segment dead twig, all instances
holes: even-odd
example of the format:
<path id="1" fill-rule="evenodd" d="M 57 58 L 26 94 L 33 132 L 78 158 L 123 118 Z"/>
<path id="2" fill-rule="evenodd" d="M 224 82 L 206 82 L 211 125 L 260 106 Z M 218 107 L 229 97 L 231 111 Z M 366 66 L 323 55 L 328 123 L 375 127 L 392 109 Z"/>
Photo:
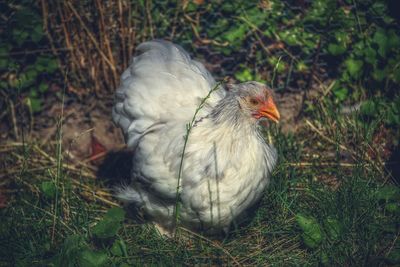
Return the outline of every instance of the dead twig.
<path id="1" fill-rule="evenodd" d="M 33 173 L 38 171 L 42 171 L 47 169 L 54 168 L 57 166 L 55 165 L 46 165 L 48 166 L 43 166 L 35 168 L 27 169 L 26 168 L 25 172 Z M 15 169 L 13 170 L 9 170 L 5 172 L 6 173 L 0 175 L 0 179 L 5 178 L 10 178 L 10 176 L 16 174 L 20 174 L 21 172 L 21 170 L 19 169 Z"/>
<path id="2" fill-rule="evenodd" d="M 82 27 L 88 35 L 89 38 L 92 42 L 101 56 L 107 63 L 113 72 L 116 72 L 116 68 L 114 64 L 112 62 L 105 54 L 102 50 L 99 44 L 96 39 L 88 28 L 84 22 L 81 17 L 73 6 L 70 2 L 66 2 L 66 3 L 73 13 L 78 20 Z"/>
<path id="3" fill-rule="evenodd" d="M 45 0 L 41 0 L 42 13 L 43 21 L 43 29 L 46 35 L 49 40 L 51 50 L 54 55 L 58 55 L 58 52 L 63 51 L 61 48 L 57 48 L 56 48 L 54 40 L 51 34 L 50 33 L 50 29 L 48 24 L 48 20 L 49 16 L 47 7 L 46 2 Z M 70 46 L 65 47 L 67 48 L 62 48 L 63 49 L 64 49 L 67 51 L 72 51 L 74 47 Z M 61 61 L 59 57 L 57 57 L 57 60 L 58 66 L 62 66 Z M 64 75 L 65 75 L 63 71 L 62 73 Z"/>
<path id="4" fill-rule="evenodd" d="M 312 166 L 321 167 L 333 167 L 337 166 L 344 167 L 355 167 L 361 165 L 359 164 L 350 163 L 340 162 L 314 162 L 316 163 L 310 162 L 288 162 L 290 163 L 285 163 L 285 165 L 296 167 L 307 167 Z"/>
<path id="5" fill-rule="evenodd" d="M 14 104 L 9 98 L 8 101 L 10 110 L 10 114 L 13 128 L 13 133 L 16 141 L 17 140 L 19 139 L 19 134 L 17 122 L 15 108 Z"/>
<path id="6" fill-rule="evenodd" d="M 145 7 L 147 19 L 149 30 L 150 28 L 150 35 L 153 40 L 154 38 L 154 34 L 153 29 L 152 18 L 150 10 L 151 0 L 146 0 L 146 4 L 145 2 L 146 7 Z"/>
<path id="7" fill-rule="evenodd" d="M 115 62 L 110 43 L 110 41 L 106 32 L 106 25 L 104 15 L 104 9 L 102 5 L 103 1 L 97 0 L 96 0 L 96 4 L 98 8 L 100 20 L 99 21 L 100 26 L 100 30 L 99 32 L 101 37 L 102 37 L 100 41 L 101 44 L 104 44 L 105 50 L 106 50 L 108 54 L 108 58 L 110 59 L 110 63 L 114 66 L 116 65 Z M 117 73 L 116 72 L 114 68 L 113 70 L 113 80 L 114 82 L 118 81 L 119 78 Z M 114 83 L 114 86 L 116 86 L 116 83 Z"/>
<path id="8" fill-rule="evenodd" d="M 79 194 L 85 198 L 90 200 L 91 197 L 100 201 L 110 206 L 114 206 L 116 207 L 120 206 L 120 205 L 114 202 L 97 195 L 96 195 L 93 191 L 91 195 L 89 192 L 83 191 L 79 193 Z"/>

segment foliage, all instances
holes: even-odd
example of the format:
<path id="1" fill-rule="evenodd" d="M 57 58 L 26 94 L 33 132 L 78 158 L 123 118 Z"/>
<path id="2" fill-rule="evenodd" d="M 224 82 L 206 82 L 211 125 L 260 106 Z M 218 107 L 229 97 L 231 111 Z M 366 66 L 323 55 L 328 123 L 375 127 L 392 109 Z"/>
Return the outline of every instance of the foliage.
<path id="1" fill-rule="evenodd" d="M 398 128 L 400 121 L 397 89 L 400 84 L 400 51 L 399 22 L 389 14 L 388 1 L 340 1 L 318 0 L 307 3 L 303 1 L 262 1 L 258 6 L 251 2 L 214 2 L 208 5 L 197 5 L 190 2 L 185 11 L 190 15 L 203 14 L 203 21 L 195 29 L 205 37 L 227 45 L 215 46 L 213 49 L 227 56 L 234 55 L 236 61 L 246 63 L 232 64 L 227 67 L 239 81 L 254 80 L 270 82 L 279 57 L 281 61 L 277 70 L 279 79 L 276 85 L 278 90 L 290 87 L 305 90 L 310 86 L 309 77 L 318 73 L 327 73 L 328 77 L 336 81 L 331 90 L 333 100 L 337 103 L 363 101 L 366 97 L 380 95 L 382 100 L 378 104 L 388 110 L 384 118 L 387 123 Z"/>
<path id="2" fill-rule="evenodd" d="M 110 238 L 116 235 L 119 228 L 120 228 L 125 216 L 125 212 L 120 208 L 114 208 L 109 210 L 101 221 L 96 224 L 92 231 L 95 236 L 99 238 L 104 238 L 102 239 Z"/>
<path id="3" fill-rule="evenodd" d="M 55 73 L 58 69 L 58 64 L 55 58 L 49 51 L 47 39 L 43 30 L 43 24 L 41 14 L 33 1 L 17 1 L 17 3 L 6 2 L 0 3 L 0 8 L 5 19 L 1 20 L 1 25 L 0 38 L 2 41 L 0 45 L 0 71 L 4 73 L 7 79 L 0 82 L 0 89 L 5 91 L 12 95 L 18 95 L 23 94 L 27 104 L 33 112 L 37 112 L 41 110 L 44 95 L 48 90 L 49 84 L 49 80 L 53 79 Z M 43 49 L 45 53 L 41 52 Z"/>
<path id="4" fill-rule="evenodd" d="M 61 247 L 58 254 L 51 260 L 52 266 L 82 266 L 86 267 L 97 266 L 108 266 L 112 260 L 113 257 L 127 257 L 127 250 L 125 242 L 121 239 L 118 238 L 117 234 L 121 227 L 126 213 L 120 208 L 111 208 L 105 215 L 92 229 L 93 236 L 101 239 L 96 243 L 90 244 L 84 235 L 75 234 L 67 237 Z M 93 248 L 93 246 L 101 247 L 99 248 Z"/>
<path id="5" fill-rule="evenodd" d="M 389 14 L 389 1 L 339 1 L 327 0 L 305 1 L 196 1 L 123 1 L 123 13 L 119 18 L 117 2 L 96 1 L 96 5 L 104 4 L 103 9 L 93 9 L 94 1 L 74 2 L 86 29 L 68 6 L 71 1 L 60 2 L 69 20 L 58 18 L 59 10 L 49 0 L 46 21 L 53 22 L 50 35 L 58 37 L 49 43 L 43 31 L 42 11 L 33 1 L 20 0 L 0 4 L 3 15 L 1 19 L 0 70 L 5 78 L 0 81 L 0 90 L 11 96 L 22 96 L 34 112 L 42 110 L 42 104 L 61 62 L 64 70 L 71 69 L 71 80 L 67 82 L 80 88 L 88 88 L 89 93 L 114 89 L 119 78 L 116 74 L 125 68 L 137 43 L 153 38 L 170 38 L 188 49 L 200 59 L 219 66 L 214 73 L 219 77 L 230 75 L 239 81 L 256 80 L 264 82 L 280 90 L 309 90 L 314 76 L 323 81 L 317 83 L 324 91 L 324 98 L 319 103 L 309 102 L 306 115 L 315 120 L 316 129 L 286 135 L 274 126 L 271 131 L 280 160 L 271 185 L 254 213 L 244 225 L 235 225 L 231 234 L 216 241 L 213 237 L 179 233 L 176 239 L 161 238 L 153 227 L 127 219 L 121 208 L 106 208 L 111 202 L 86 197 L 96 195 L 103 182 L 85 176 L 87 172 L 55 174 L 54 163 L 27 145 L 10 151 L 8 146 L 0 149 L 1 167 L 12 171 L 11 187 L 14 192 L 9 206 L 0 209 L 0 265 L 23 266 L 31 265 L 76 266 L 189 265 L 274 265 L 312 266 L 321 265 L 345 266 L 400 264 L 399 226 L 400 210 L 399 188 L 390 182 L 379 157 L 370 159 L 377 144 L 373 139 L 380 125 L 399 131 L 400 121 L 400 97 L 397 90 L 400 84 L 400 43 L 398 21 Z M 112 49 L 108 59 L 114 59 L 115 74 L 99 52 L 91 38 L 95 39 L 101 50 L 106 52 L 108 40 Z M 346 116 L 338 112 L 343 104 L 361 103 L 359 113 Z M 50 44 L 62 49 L 72 39 L 72 51 L 52 55 Z M 61 23 L 71 23 L 72 32 L 59 31 Z M 102 30 L 98 19 L 104 15 L 110 21 Z M 334 176 L 337 186 L 327 185 L 325 179 Z M 44 144 L 46 151 L 55 151 L 51 144 Z M 332 83 L 332 87 L 324 88 L 326 82 Z M 4 190 L 0 184 L 0 198 Z M 130 24 L 130 31 L 123 31 Z"/>

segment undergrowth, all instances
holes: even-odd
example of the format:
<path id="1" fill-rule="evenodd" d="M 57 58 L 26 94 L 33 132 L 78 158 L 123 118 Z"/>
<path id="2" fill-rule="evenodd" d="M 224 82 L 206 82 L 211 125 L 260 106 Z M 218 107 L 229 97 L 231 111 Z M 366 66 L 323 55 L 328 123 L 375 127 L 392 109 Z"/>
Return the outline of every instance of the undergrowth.
<path id="1" fill-rule="evenodd" d="M 400 207 L 399 179 L 394 170 L 399 164 L 395 156 L 400 133 L 399 59 L 400 55 L 398 19 L 393 1 L 260 1 L 256 4 L 243 1 L 182 1 L 174 2 L 130 1 L 39 2 L 23 0 L 2 3 L 0 58 L 0 129 L 0 266 L 85 266 L 180 265 L 367 266 L 400 265 L 399 227 Z M 179 43 L 210 64 L 217 76 L 231 75 L 238 81 L 256 80 L 271 84 L 281 93 L 305 92 L 300 127 L 295 133 L 285 133 L 273 125 L 269 130 L 279 155 L 279 163 L 261 201 L 243 225 L 236 225 L 229 235 L 221 238 L 208 237 L 179 228 L 175 239 L 162 238 L 152 226 L 145 224 L 140 213 L 127 214 L 114 200 L 108 186 L 110 181 L 99 179 L 91 166 L 84 162 L 75 163 L 67 160 L 68 147 L 61 148 L 62 133 L 48 143 L 29 138 L 30 133 L 41 127 L 34 120 L 46 113 L 53 104 L 45 98 L 53 95 L 63 95 L 60 88 L 66 87 L 66 94 L 82 101 L 89 95 L 109 97 L 118 82 L 119 74 L 127 65 L 138 42 L 153 38 L 167 38 Z M 72 72 L 64 85 L 58 68 Z M 59 113 L 58 129 L 64 119 Z M 123 8 L 119 14 L 119 2 Z"/>
<path id="2" fill-rule="evenodd" d="M 0 257 L 4 265 L 31 266 L 127 266 L 149 264 L 180 265 L 184 264 L 279 265 L 300 265 L 304 266 L 325 265 L 384 265 L 398 263 L 399 257 L 398 229 L 400 191 L 396 186 L 390 185 L 387 175 L 377 163 L 358 159 L 343 167 L 341 143 L 329 143 L 313 130 L 305 129 L 303 135 L 283 134 L 276 126 L 270 129 L 279 154 L 279 164 L 274 172 L 271 186 L 267 189 L 262 200 L 244 225 L 239 225 L 227 236 L 220 239 L 211 238 L 179 228 L 175 239 L 162 238 L 152 226 L 133 219 L 118 207 L 106 208 L 114 203 L 87 195 L 85 191 L 95 195 L 108 197 L 100 183 L 71 170 L 66 162 L 61 162 L 58 184 L 53 183 L 57 170 L 57 144 L 45 147 L 56 155 L 52 161 L 41 157 L 43 147 L 36 149 L 37 145 L 9 145 L 7 149 L 10 153 L 2 155 L 6 161 L 2 163 L 10 168 L 16 163 L 20 166 L 10 187 L 16 188 L 10 206 L 1 210 L 1 242 Z M 302 140 L 306 136 L 314 143 L 321 142 L 324 148 L 313 152 L 325 153 L 337 149 L 330 159 L 325 157 L 324 162 L 312 160 L 306 152 Z M 38 160 L 43 162 L 44 168 L 34 170 Z M 334 183 L 330 183 L 325 177 L 333 177 Z M 361 138 L 353 142 L 365 142 Z M 55 164 L 46 167 L 45 162 Z"/>

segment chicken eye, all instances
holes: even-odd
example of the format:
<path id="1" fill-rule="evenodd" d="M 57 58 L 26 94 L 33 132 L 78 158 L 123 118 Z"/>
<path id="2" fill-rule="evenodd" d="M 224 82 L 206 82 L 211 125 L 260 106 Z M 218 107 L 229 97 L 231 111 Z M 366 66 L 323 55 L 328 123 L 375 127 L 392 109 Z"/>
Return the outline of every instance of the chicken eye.
<path id="1" fill-rule="evenodd" d="M 257 99 L 253 98 L 250 99 L 250 104 L 254 106 L 258 105 L 259 103 L 259 101 Z"/>

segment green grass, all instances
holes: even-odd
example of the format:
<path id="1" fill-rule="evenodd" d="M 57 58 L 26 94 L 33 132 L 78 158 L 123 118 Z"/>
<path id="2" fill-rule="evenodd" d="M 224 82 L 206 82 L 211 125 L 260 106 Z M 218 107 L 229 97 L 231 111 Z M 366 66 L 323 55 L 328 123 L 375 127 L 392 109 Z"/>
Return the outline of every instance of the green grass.
<path id="1" fill-rule="evenodd" d="M 204 236 L 179 229 L 175 239 L 162 238 L 152 226 L 141 223 L 116 208 L 110 209 L 113 200 L 106 194 L 109 189 L 100 182 L 85 175 L 89 170 L 78 171 L 62 161 L 62 153 L 57 153 L 58 144 L 41 146 L 30 144 L 9 146 L 2 166 L 16 171 L 9 178 L 8 188 L 14 189 L 7 207 L 0 210 L 0 257 L 2 265 L 32 266 L 121 266 L 161 264 L 169 266 L 198 264 L 298 266 L 333 265 L 337 266 L 384 265 L 399 262 L 399 189 L 394 186 L 380 164 L 365 157 L 365 150 L 368 146 L 368 131 L 376 131 L 373 120 L 367 127 L 357 121 L 357 116 L 339 117 L 330 112 L 325 113 L 324 119 L 322 110 L 318 120 L 309 118 L 313 125 L 326 125 L 333 120 L 337 122 L 334 127 L 320 127 L 317 132 L 306 125 L 297 133 L 285 135 L 275 126 L 270 131 L 279 153 L 279 163 L 273 175 L 273 181 L 260 203 L 246 223 L 235 227 L 229 235 L 221 239 Z M 343 154 L 349 154 L 350 159 L 343 160 Z M 55 188 L 47 186 L 45 182 L 52 182 Z M 325 134 L 336 133 L 327 139 Z M 33 170 L 39 166 L 44 166 L 42 170 Z M 349 125 L 360 128 L 351 129 Z"/>
<path id="2" fill-rule="evenodd" d="M 391 151 L 399 144 L 400 100 L 398 91 L 400 76 L 399 22 L 391 12 L 393 1 L 284 1 L 212 1 L 201 4 L 167 1 L 133 1 L 119 13 L 118 2 L 85 1 L 80 3 L 41 1 L 39 6 L 33 1 L 18 0 L 0 4 L 4 14 L 1 18 L 0 70 L 4 78 L 0 83 L 0 106 L 8 109 L 0 112 L 0 126 L 9 131 L 6 142 L 0 143 L 0 266 L 67 266 L 198 265 L 347 266 L 379 266 L 400 264 L 399 220 L 400 214 L 400 194 L 397 181 L 387 170 L 391 165 L 400 163 L 385 158 L 385 143 L 392 142 Z M 231 76 L 240 81 L 257 80 L 272 85 L 280 92 L 309 91 L 318 86 L 318 98 L 307 92 L 302 112 L 302 125 L 296 133 L 284 134 L 275 125 L 269 132 L 279 154 L 279 162 L 273 174 L 272 184 L 245 224 L 234 226 L 230 235 L 217 239 L 179 229 L 175 239 L 161 238 L 153 227 L 143 223 L 133 210 L 123 213 L 111 195 L 107 180 L 99 179 L 94 171 L 85 165 L 72 164 L 66 160 L 67 148 L 61 146 L 62 132 L 54 141 L 44 144 L 21 135 L 41 126 L 36 117 L 50 109 L 45 97 L 61 93 L 53 84 L 64 84 L 61 77 L 68 76 L 70 99 L 87 101 L 87 95 L 96 95 L 99 102 L 107 102 L 119 79 L 119 75 L 126 68 L 136 44 L 154 38 L 169 38 L 181 45 L 197 58 L 212 64 L 214 77 Z M 105 56 L 116 64 L 90 64 L 105 57 L 95 48 L 109 43 L 112 51 Z M 343 104 L 361 103 L 360 111 L 346 116 L 339 113 Z M 60 8 L 70 20 L 59 20 Z M 126 36 L 128 27 L 132 29 L 131 37 Z M 103 16 L 104 28 L 99 21 Z M 92 8 L 98 4 L 104 8 Z"/>

